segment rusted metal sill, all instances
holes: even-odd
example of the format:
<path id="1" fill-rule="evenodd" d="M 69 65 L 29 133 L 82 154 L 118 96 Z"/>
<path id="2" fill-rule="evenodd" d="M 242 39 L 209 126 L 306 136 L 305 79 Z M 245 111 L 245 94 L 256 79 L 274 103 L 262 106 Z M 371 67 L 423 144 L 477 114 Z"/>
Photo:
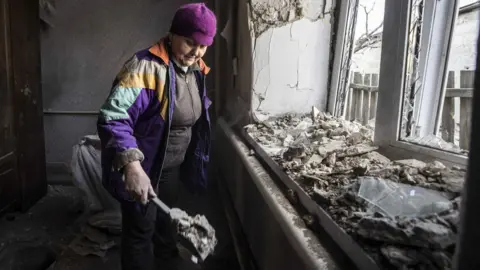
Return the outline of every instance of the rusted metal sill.
<path id="1" fill-rule="evenodd" d="M 354 239 L 350 236 L 331 218 L 329 214 L 307 195 L 303 189 L 285 173 L 282 169 L 263 149 L 242 127 L 237 129 L 242 138 L 249 148 L 254 150 L 254 154 L 275 180 L 284 185 L 288 189 L 294 192 L 294 199 L 298 202 L 295 206 L 300 207 L 314 217 L 316 225 L 321 229 L 316 229 L 314 224 L 311 228 L 319 234 L 323 231 L 327 233 L 334 242 L 359 270 L 380 270 L 379 266 L 375 262 L 361 247 Z M 286 194 L 290 199 L 292 194 Z"/>

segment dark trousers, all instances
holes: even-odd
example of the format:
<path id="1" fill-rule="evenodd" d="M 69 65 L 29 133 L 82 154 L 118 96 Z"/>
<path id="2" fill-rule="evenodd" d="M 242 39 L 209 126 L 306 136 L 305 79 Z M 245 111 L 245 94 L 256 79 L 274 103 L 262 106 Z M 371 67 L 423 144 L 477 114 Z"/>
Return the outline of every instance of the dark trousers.
<path id="1" fill-rule="evenodd" d="M 178 256 L 178 250 L 176 246 L 176 234 L 168 216 L 164 213 L 158 210 L 156 206 L 152 203 L 148 203 L 144 209 L 140 212 L 137 203 L 127 202 L 122 204 L 121 208 L 122 212 L 122 231 L 121 260 L 122 270 L 148 270 L 153 269 L 155 258 L 167 259 Z M 158 185 L 157 196 L 166 204 L 171 208 L 176 202 L 180 185 L 178 177 L 178 168 L 164 170 Z"/>

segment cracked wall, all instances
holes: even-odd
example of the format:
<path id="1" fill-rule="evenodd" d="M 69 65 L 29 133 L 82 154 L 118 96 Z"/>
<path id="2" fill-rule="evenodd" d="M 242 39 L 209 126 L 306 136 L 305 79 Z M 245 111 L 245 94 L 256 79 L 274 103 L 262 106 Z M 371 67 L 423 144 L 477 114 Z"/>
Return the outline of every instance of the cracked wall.
<path id="1" fill-rule="evenodd" d="M 316 106 L 321 110 L 326 110 L 328 82 L 331 35 L 333 20 L 332 15 L 335 4 L 334 0 L 295 0 L 251 0 L 251 11 L 250 26 L 253 40 L 253 80 L 252 110 L 258 119 L 263 115 L 275 115 L 290 112 L 306 112 L 311 110 L 311 106 Z"/>
<path id="2" fill-rule="evenodd" d="M 331 2 L 335 0 L 251 0 L 251 19 L 252 27 L 254 30 L 256 38 L 257 37 L 270 28 L 274 27 L 278 27 L 304 18 L 313 21 L 324 18 L 326 14 L 330 14 L 331 9 L 333 6 Z"/>

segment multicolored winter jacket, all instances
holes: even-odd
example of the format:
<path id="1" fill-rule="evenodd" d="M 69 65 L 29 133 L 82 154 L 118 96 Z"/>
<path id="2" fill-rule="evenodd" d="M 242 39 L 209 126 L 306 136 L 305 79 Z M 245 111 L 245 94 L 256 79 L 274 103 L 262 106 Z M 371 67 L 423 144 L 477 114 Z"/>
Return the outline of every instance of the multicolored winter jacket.
<path id="1" fill-rule="evenodd" d="M 100 110 L 97 127 L 102 146 L 102 156 L 103 184 L 115 198 L 121 201 L 125 200 L 132 201 L 131 197 L 125 190 L 125 186 L 122 179 L 122 168 L 128 163 L 135 160 L 140 160 L 143 168 L 150 178 L 154 187 L 158 180 L 162 169 L 174 106 L 175 94 L 176 79 L 174 65 L 169 59 L 169 55 L 165 43 L 165 38 L 155 45 L 139 52 L 126 62 L 114 81 L 110 94 Z M 211 102 L 206 95 L 205 78 L 209 69 L 201 59 L 198 64 L 201 69 L 195 73 L 199 87 L 202 103 L 202 114 L 200 118 L 192 128 L 192 138 L 183 163 L 180 170 L 180 177 L 189 187 L 198 188 L 205 188 L 207 181 L 207 164 L 209 160 L 210 140 L 210 121 L 208 110 Z"/>

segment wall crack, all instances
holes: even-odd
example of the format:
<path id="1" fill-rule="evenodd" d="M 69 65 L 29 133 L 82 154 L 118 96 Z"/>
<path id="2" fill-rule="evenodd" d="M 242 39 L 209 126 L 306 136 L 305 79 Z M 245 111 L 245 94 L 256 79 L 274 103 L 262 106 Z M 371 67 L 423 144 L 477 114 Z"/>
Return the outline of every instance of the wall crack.
<path id="1" fill-rule="evenodd" d="M 257 91 L 256 88 L 261 73 L 266 67 L 270 68 L 270 63 L 268 63 L 260 69 L 257 73 L 255 77 L 255 81 L 254 86 L 252 90 L 254 95 L 257 97 L 259 102 L 256 109 L 254 110 L 260 110 L 260 108 L 263 102 L 266 98 L 271 82 L 270 71 L 269 69 L 268 76 L 268 82 L 264 92 L 262 93 Z M 270 36 L 269 44 L 268 49 L 268 62 L 270 62 L 270 54 L 273 36 L 273 32 Z"/>

